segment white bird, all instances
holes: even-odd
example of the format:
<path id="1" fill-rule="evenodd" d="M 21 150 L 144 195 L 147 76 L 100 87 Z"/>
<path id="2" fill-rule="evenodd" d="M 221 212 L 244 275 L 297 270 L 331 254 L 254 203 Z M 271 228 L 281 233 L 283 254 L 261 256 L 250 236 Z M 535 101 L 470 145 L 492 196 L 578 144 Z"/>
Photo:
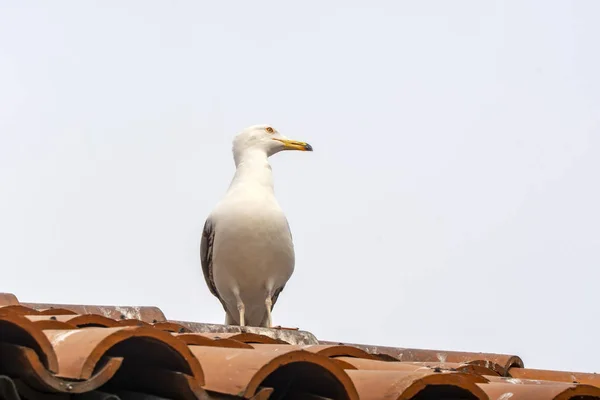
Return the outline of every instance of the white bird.
<path id="1" fill-rule="evenodd" d="M 272 327 L 271 311 L 294 270 L 295 260 L 293 241 L 288 222 L 275 197 L 271 167 L 267 158 L 283 150 L 313 151 L 311 145 L 286 138 L 269 125 L 254 125 L 243 130 L 233 139 L 233 154 L 236 167 L 236 172 L 227 192 L 207 218 L 204 227 L 200 247 L 201 263 L 205 279 L 211 293 L 219 299 L 226 313 L 225 324 L 230 325 Z"/>

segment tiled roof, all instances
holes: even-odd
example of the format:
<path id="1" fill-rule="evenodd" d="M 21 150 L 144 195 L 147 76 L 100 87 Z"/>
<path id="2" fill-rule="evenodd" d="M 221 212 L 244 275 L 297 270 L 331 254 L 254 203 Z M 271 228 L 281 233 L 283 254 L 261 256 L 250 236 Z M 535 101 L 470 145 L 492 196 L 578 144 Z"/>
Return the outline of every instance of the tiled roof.
<path id="1" fill-rule="evenodd" d="M 228 399 L 232 398 L 275 399 L 487 399 L 501 400 L 538 399 L 600 399 L 600 375 L 527 369 L 518 356 L 510 355 L 410 349 L 320 341 L 308 332 L 285 329 L 248 328 L 167 320 L 159 308 L 151 307 L 129 307 L 20 303 L 13 294 L 0 294 L 0 399 L 92 399 L 107 400 L 130 399 Z"/>

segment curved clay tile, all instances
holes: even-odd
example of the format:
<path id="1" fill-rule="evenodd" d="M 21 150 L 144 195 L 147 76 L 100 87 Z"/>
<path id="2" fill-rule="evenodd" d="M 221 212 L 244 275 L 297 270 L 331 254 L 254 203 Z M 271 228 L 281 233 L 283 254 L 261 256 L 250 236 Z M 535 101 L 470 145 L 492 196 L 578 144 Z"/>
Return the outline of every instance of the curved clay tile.
<path id="1" fill-rule="evenodd" d="M 347 370 L 349 365 L 351 369 L 368 370 L 382 370 L 380 371 L 390 370 L 410 372 L 417 371 L 431 371 L 435 372 L 435 370 L 453 371 L 479 375 L 486 379 L 485 376 L 489 375 L 494 376 L 499 376 L 494 370 L 468 364 L 450 363 L 445 363 L 409 362 L 389 361 L 373 360 L 357 358 L 341 357 L 337 357 L 333 359 L 337 362 L 342 363 L 342 367 Z"/>
<path id="2" fill-rule="evenodd" d="M 158 307 L 138 306 L 113 306 L 91 305 L 59 304 L 25 303 L 20 304 L 37 310 L 54 309 L 59 308 L 69 310 L 77 314 L 97 314 L 109 318 L 117 320 L 122 319 L 132 319 L 141 320 L 148 323 L 154 323 L 167 320 L 162 312 Z"/>
<path id="3" fill-rule="evenodd" d="M 21 305 L 18 304 L 16 305 L 0 306 L 0 315 L 6 315 L 10 314 L 21 315 L 38 315 L 40 311 Z"/>
<path id="4" fill-rule="evenodd" d="M 474 365 L 493 370 L 500 376 L 507 376 L 509 369 L 515 367 L 522 367 L 523 363 L 519 357 L 515 356 L 508 356 L 502 357 L 476 360 L 470 361 L 455 361 Z"/>
<path id="5" fill-rule="evenodd" d="M 560 382 L 589 384 L 600 388 L 600 374 L 575 372 L 543 370 L 520 368 L 512 368 L 508 371 L 508 375 L 515 378 L 552 381 Z"/>
<path id="6" fill-rule="evenodd" d="M 33 316 L 24 316 L 28 319 L 35 323 L 36 327 L 42 330 L 55 329 L 59 330 L 70 329 L 75 329 L 76 327 L 68 323 L 50 319 L 44 316 L 35 315 Z"/>
<path id="7" fill-rule="evenodd" d="M 600 388 L 589 385 L 580 385 L 561 383 L 541 383 L 544 381 L 530 381 L 530 384 L 523 381 L 514 383 L 500 383 L 494 382 L 479 385 L 488 395 L 491 399 L 512 400 L 526 400 L 530 399 L 541 400 L 595 399 L 600 397 Z"/>
<path id="8" fill-rule="evenodd" d="M 117 326 L 117 322 L 111 319 L 99 315 L 91 314 L 82 315 L 72 314 L 64 314 L 62 315 L 38 315 L 28 316 L 27 318 L 35 322 L 44 321 L 55 321 L 66 324 L 73 329 L 80 327 L 89 327 L 93 326 L 100 327 L 112 327 Z M 47 330 L 52 328 L 43 328 Z"/>
<path id="9" fill-rule="evenodd" d="M 36 352 L 44 367 L 53 372 L 58 372 L 58 358 L 50 342 L 41 329 L 33 322 L 28 319 L 24 316 L 15 314 L 8 314 L 4 315 L 0 315 L 0 336 L 2 339 L 2 343 L 12 344 L 30 348 Z M 0 358 L 4 358 L 4 354 L 0 353 Z"/>
<path id="10" fill-rule="evenodd" d="M 172 322 L 164 321 L 166 322 L 160 322 L 152 324 L 154 328 L 169 332 L 184 333 L 188 333 L 192 331 L 180 324 Z"/>
<path id="11" fill-rule="evenodd" d="M 51 343 L 58 360 L 58 367 L 57 376 L 72 379 L 82 380 L 90 378 L 104 356 L 119 357 L 124 357 L 133 363 L 137 363 L 141 365 L 152 366 L 185 374 L 192 376 L 200 385 L 204 381 L 202 369 L 198 361 L 183 342 L 166 332 L 151 328 L 141 327 L 128 327 L 96 328 L 92 327 L 73 330 L 49 330 L 43 331 Z"/>
<path id="12" fill-rule="evenodd" d="M 394 362 L 378 360 L 349 357 L 337 357 L 333 359 L 337 362 L 343 363 L 344 366 L 349 365 L 353 369 L 363 370 L 384 371 L 403 371 L 408 372 L 427 371 L 431 371 L 431 368 L 410 363 L 400 362 Z M 348 369 L 345 366 L 344 369 Z"/>
<path id="13" fill-rule="evenodd" d="M 246 349 L 237 349 L 197 346 L 190 346 L 191 351 L 199 359 L 205 373 L 207 390 L 243 397 L 251 397 L 255 395 L 260 387 L 270 387 L 275 389 L 275 397 L 282 391 L 288 390 L 330 398 L 357 399 L 358 395 L 355 388 L 345 371 L 337 364 L 325 357 L 304 350 L 287 351 L 283 349 L 278 350 Z"/>
<path id="14" fill-rule="evenodd" d="M 14 294 L 10 293 L 0 293 L 0 306 L 14 305 L 18 305 L 19 303 L 18 299 L 17 298 Z"/>
<path id="15" fill-rule="evenodd" d="M 39 315 L 77 315 L 77 313 L 71 310 L 59 307 L 59 308 L 38 309 L 39 313 Z"/>
<path id="16" fill-rule="evenodd" d="M 239 341 L 244 343 L 253 344 L 288 344 L 285 341 L 254 333 L 247 332 L 245 333 L 202 333 L 202 335 L 212 338 L 217 339 L 230 339 Z"/>
<path id="17" fill-rule="evenodd" d="M 76 315 L 68 315 L 56 316 L 57 320 L 69 323 L 77 327 L 112 327 L 117 326 L 117 322 L 114 320 L 100 315 L 94 314 L 88 314 L 80 315 L 74 314 Z"/>
<path id="18" fill-rule="evenodd" d="M 465 363 L 477 365 L 494 370 L 501 375 L 506 375 L 509 368 L 516 367 L 523 367 L 523 362 L 520 357 L 513 355 L 486 353 L 452 352 L 454 351 L 447 352 L 439 351 L 424 350 L 420 351 L 412 351 L 416 358 L 424 357 L 425 358 L 429 357 L 431 359 L 415 360 L 413 361 L 431 361 L 450 362 Z M 440 358 L 446 358 L 441 361 Z"/>
<path id="19" fill-rule="evenodd" d="M 250 349 L 254 348 L 250 345 L 236 340 L 228 339 L 214 339 L 201 334 L 193 333 L 173 333 L 171 334 L 188 345 L 193 345 L 210 346 L 217 347 L 236 348 L 240 348 Z"/>
<path id="20" fill-rule="evenodd" d="M 501 375 L 505 376 L 508 370 L 513 367 L 523 367 L 524 365 L 520 357 L 514 355 L 487 353 L 463 352 L 453 351 L 431 350 L 375 346 L 356 344 L 348 344 L 362 349 L 372 354 L 386 354 L 400 361 L 433 362 L 442 362 L 467 363 L 482 366 L 493 370 Z M 321 344 L 337 344 L 334 342 L 324 341 L 320 341 Z M 337 343 L 341 345 L 345 343 Z"/>
<path id="21" fill-rule="evenodd" d="M 437 368 L 449 370 L 453 370 L 461 372 L 472 373 L 479 374 L 477 375 L 499 376 L 499 373 L 494 370 L 490 368 L 474 364 L 458 363 L 452 363 L 448 362 L 444 363 L 436 362 L 409 362 L 409 364 L 418 365 L 424 366 L 432 368 Z"/>
<path id="22" fill-rule="evenodd" d="M 414 371 L 415 372 L 398 371 L 348 370 L 348 374 L 355 385 L 361 400 L 398 400 L 411 399 L 419 394 L 425 398 L 470 398 L 469 395 L 477 399 L 486 400 L 490 398 L 478 385 L 480 376 L 454 372 Z"/>
<path id="23" fill-rule="evenodd" d="M 42 363 L 38 355 L 33 349 L 26 347 L 4 343 L 0 343 L 0 350 L 2 357 L 11 361 L 5 364 L 5 373 L 19 378 L 29 386 L 39 391 L 46 392 L 84 393 L 95 389 L 103 385 L 113 377 L 121 365 L 123 358 L 106 358 L 102 364 L 89 379 L 82 381 L 65 380 L 57 377 L 46 368 Z"/>
<path id="24" fill-rule="evenodd" d="M 116 326 L 125 326 L 144 327 L 152 327 L 152 325 L 151 324 L 141 320 L 133 319 L 121 319 L 119 320 L 113 320 L 116 322 Z"/>
<path id="25" fill-rule="evenodd" d="M 303 346 L 299 345 L 279 344 L 252 344 L 253 347 L 257 349 L 286 349 L 287 351 L 298 350 L 304 350 L 327 357 L 351 357 L 376 360 L 376 356 L 370 354 L 365 351 L 355 347 L 350 346 L 330 345 L 309 345 Z"/>

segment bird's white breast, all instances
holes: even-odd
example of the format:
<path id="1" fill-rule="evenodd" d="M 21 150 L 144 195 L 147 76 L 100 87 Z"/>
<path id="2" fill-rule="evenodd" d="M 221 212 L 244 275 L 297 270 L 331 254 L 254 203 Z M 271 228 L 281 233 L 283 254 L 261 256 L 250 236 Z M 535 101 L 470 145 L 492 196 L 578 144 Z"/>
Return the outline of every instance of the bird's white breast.
<path id="1" fill-rule="evenodd" d="M 244 196 L 227 196 L 213 212 L 217 220 L 213 253 L 213 271 L 216 288 L 226 303 L 235 306 L 235 289 L 239 290 L 242 301 L 247 305 L 257 304 L 263 307 L 269 289 L 274 290 L 284 285 L 290 277 L 294 268 L 294 249 L 286 218 L 273 196 L 262 193 L 256 193 Z"/>

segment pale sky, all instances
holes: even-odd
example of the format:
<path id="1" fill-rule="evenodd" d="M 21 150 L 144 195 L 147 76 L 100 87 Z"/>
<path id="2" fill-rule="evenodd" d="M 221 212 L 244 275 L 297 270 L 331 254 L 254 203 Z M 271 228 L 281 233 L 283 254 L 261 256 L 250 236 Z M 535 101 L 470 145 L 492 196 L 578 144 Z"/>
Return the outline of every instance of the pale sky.
<path id="1" fill-rule="evenodd" d="M 407 347 L 519 354 L 530 368 L 599 371 L 598 319 L 600 264 L 600 54 L 598 50 L 600 1 L 331 1 L 327 2 L 73 1 L 4 1 L 0 3 L 0 186 L 1 291 L 15 293 L 22 301 L 89 304 L 156 305 L 170 318 L 222 324 L 225 312 L 206 286 L 200 267 L 199 244 L 204 219 L 227 189 L 234 171 L 230 140 L 248 125 L 269 123 L 288 137 L 313 144 L 314 153 L 285 152 L 272 157 L 276 193 L 290 223 L 296 247 L 296 270 L 274 309 L 274 324 L 312 331 L 319 339 Z"/>

